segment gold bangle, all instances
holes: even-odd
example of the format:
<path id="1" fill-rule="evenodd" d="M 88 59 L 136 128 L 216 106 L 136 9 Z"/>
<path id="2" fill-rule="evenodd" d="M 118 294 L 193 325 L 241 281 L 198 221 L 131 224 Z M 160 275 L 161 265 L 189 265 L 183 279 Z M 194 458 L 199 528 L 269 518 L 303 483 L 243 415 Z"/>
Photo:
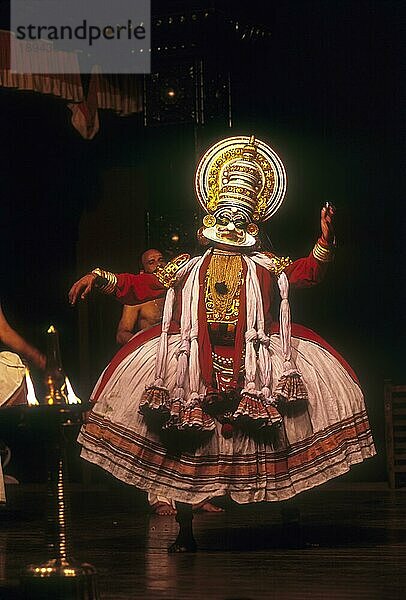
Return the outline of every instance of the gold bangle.
<path id="1" fill-rule="evenodd" d="M 320 262 L 326 263 L 329 262 L 333 261 L 334 257 L 334 250 L 330 248 L 327 248 L 323 246 L 317 241 L 314 247 L 312 252 L 314 257 Z"/>
<path id="2" fill-rule="evenodd" d="M 96 284 L 97 288 L 104 294 L 112 294 L 115 290 L 117 283 L 117 276 L 113 273 L 104 270 L 99 268 L 91 270 L 91 273 L 97 275 L 95 276 L 103 281 L 98 281 Z"/>

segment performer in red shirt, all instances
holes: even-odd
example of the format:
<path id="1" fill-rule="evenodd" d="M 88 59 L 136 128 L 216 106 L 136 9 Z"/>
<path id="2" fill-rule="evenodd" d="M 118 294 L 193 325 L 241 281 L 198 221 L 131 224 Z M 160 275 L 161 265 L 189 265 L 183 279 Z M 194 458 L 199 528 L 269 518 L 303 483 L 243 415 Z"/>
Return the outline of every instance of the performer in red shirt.
<path id="1" fill-rule="evenodd" d="M 294 261 L 257 250 L 258 224 L 269 219 L 281 205 L 286 191 L 286 174 L 281 160 L 267 144 L 253 137 L 239 136 L 219 141 L 203 155 L 196 172 L 196 193 L 206 214 L 200 236 L 208 242 L 208 250 L 199 258 L 182 254 L 155 275 L 112 274 L 98 268 L 75 283 L 69 294 L 72 305 L 96 288 L 117 298 L 121 303 L 134 304 L 165 296 L 162 325 L 140 334 L 119 351 L 98 381 L 92 395 L 95 406 L 79 437 L 84 458 L 106 469 L 125 482 L 176 501 L 178 510 L 179 534 L 170 551 L 193 551 L 196 547 L 192 532 L 191 503 L 226 494 L 239 503 L 285 500 L 341 474 L 375 453 L 361 389 L 353 370 L 338 353 L 314 332 L 291 324 L 288 296 L 289 286 L 308 287 L 319 283 L 334 255 L 333 208 L 327 204 L 321 211 L 321 235 L 309 256 Z M 276 287 L 281 295 L 279 324 L 272 322 L 271 309 Z"/>

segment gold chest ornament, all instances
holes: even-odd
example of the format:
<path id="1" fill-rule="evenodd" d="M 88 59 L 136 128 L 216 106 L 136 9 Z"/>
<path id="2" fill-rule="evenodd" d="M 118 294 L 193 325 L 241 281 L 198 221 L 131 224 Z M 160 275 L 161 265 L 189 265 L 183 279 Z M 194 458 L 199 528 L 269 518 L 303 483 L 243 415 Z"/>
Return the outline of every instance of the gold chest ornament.
<path id="1" fill-rule="evenodd" d="M 236 323 L 238 319 L 240 290 L 243 280 L 242 258 L 240 254 L 214 253 L 211 258 L 207 271 L 205 282 L 205 303 L 207 314 L 207 321 L 210 322 Z"/>

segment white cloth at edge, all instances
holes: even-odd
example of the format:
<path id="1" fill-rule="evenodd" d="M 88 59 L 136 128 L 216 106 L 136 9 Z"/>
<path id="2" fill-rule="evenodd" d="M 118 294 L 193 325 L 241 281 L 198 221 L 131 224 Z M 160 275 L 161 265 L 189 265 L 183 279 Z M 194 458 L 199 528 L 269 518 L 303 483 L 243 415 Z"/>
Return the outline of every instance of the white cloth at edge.
<path id="1" fill-rule="evenodd" d="M 7 402 L 10 398 L 18 389 L 24 380 L 25 372 L 25 367 L 20 358 L 17 354 L 8 351 L 0 352 L 0 407 Z"/>
<path id="2" fill-rule="evenodd" d="M 0 352 L 0 407 L 7 402 L 12 395 L 16 392 L 23 382 L 25 374 L 25 367 L 20 358 L 17 354 L 8 351 Z M 5 502 L 6 498 L 5 492 L 4 479 L 1 463 L 0 460 L 0 503 Z"/>

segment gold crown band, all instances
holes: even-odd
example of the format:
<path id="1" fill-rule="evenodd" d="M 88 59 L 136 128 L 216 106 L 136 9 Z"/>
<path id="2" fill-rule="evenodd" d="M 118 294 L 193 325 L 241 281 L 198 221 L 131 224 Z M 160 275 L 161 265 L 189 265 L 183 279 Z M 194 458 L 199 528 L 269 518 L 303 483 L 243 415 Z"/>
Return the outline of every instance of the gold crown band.
<path id="1" fill-rule="evenodd" d="M 255 213 L 254 221 L 266 221 L 278 210 L 284 198 L 286 191 L 286 175 L 284 167 L 280 159 L 268 144 L 252 136 L 234 136 L 220 141 L 209 148 L 199 162 L 195 177 L 196 192 L 200 203 L 206 212 L 214 213 L 221 207 L 222 201 L 231 204 L 249 206 L 250 214 Z"/>
<path id="2" fill-rule="evenodd" d="M 327 247 L 321 244 L 319 240 L 318 240 L 315 245 L 312 252 L 314 257 L 320 262 L 325 263 L 332 262 L 334 259 L 334 247 Z"/>
<path id="3" fill-rule="evenodd" d="M 246 201 L 246 203 L 248 198 L 254 206 L 257 204 L 258 194 L 255 190 L 251 190 L 248 188 L 229 184 L 223 186 L 220 191 L 219 196 L 220 201 L 224 195 L 227 199 L 231 195 Z"/>
<path id="4" fill-rule="evenodd" d="M 97 268 L 92 270 L 92 273 L 96 275 L 96 286 L 99 290 L 105 294 L 111 294 L 115 291 L 117 284 L 117 276 L 113 273 L 104 270 L 99 268 Z"/>

